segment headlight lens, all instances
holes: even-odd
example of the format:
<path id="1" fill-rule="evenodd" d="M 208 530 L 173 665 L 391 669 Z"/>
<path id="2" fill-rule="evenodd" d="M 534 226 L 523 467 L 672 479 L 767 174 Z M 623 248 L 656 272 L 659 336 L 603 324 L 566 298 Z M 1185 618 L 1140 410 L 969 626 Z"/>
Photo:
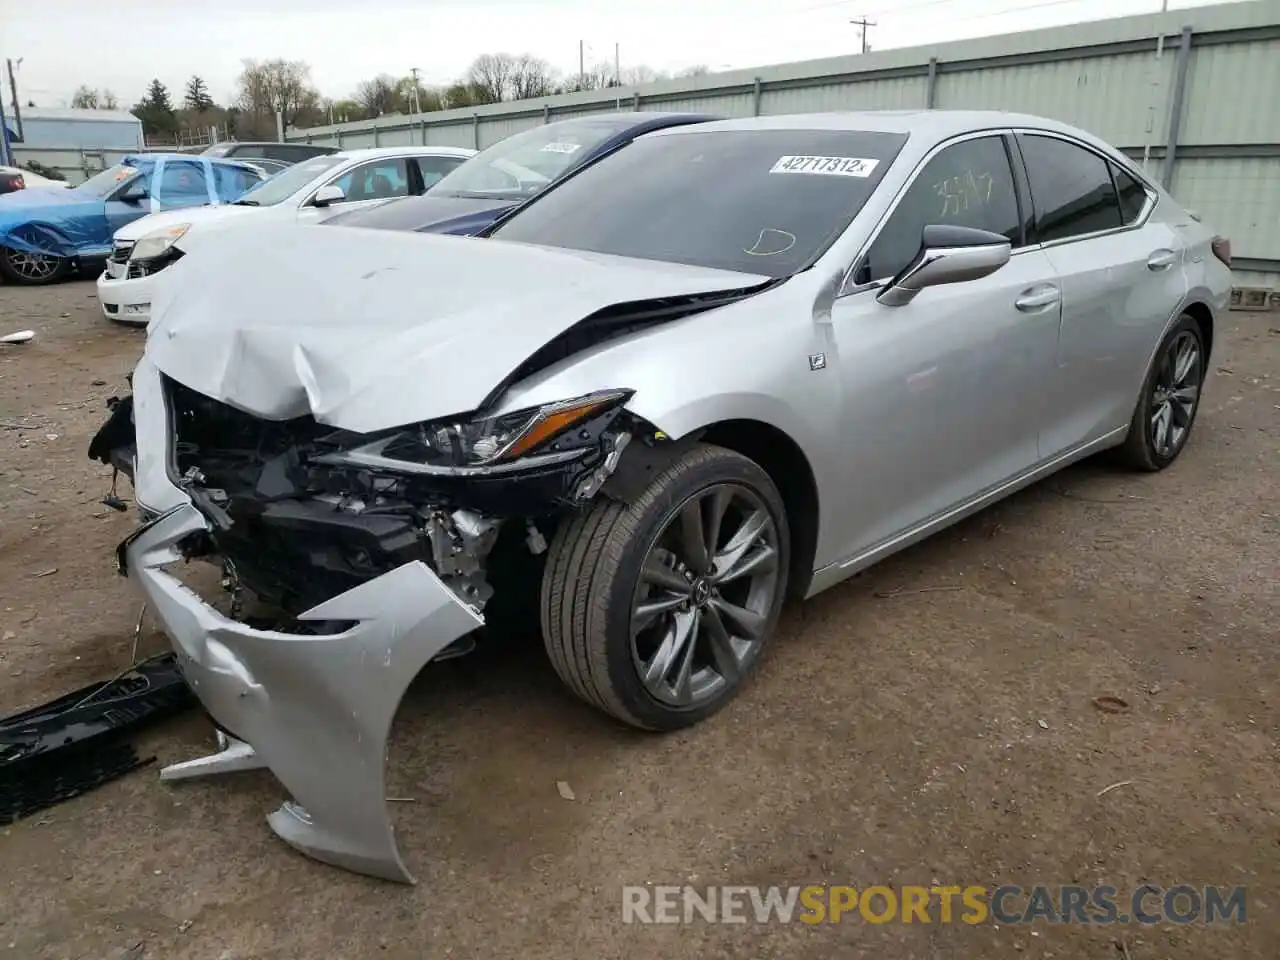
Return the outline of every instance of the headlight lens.
<path id="1" fill-rule="evenodd" d="M 633 393 L 629 390 L 610 390 L 498 416 L 455 422 L 439 421 L 419 424 L 354 447 L 314 458 L 317 463 L 322 463 L 432 475 L 481 474 L 551 464 L 577 458 L 595 446 L 604 416 L 614 413 Z"/>
<path id="2" fill-rule="evenodd" d="M 135 243 L 129 259 L 136 260 L 147 260 L 156 258 L 167 252 L 189 229 L 190 223 L 182 223 L 156 230 L 144 236 Z"/>

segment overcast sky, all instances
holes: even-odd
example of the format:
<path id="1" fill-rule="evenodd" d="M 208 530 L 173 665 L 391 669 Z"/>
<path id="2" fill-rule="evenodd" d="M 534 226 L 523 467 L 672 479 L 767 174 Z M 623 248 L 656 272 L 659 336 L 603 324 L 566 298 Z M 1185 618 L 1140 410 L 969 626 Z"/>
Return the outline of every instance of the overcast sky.
<path id="1" fill-rule="evenodd" d="M 613 62 L 615 42 L 620 45 L 622 67 L 641 63 L 667 72 L 702 63 L 714 70 L 749 67 L 858 52 L 860 30 L 848 20 L 865 15 L 875 22 L 868 35 L 873 49 L 916 45 L 1160 10 L 1160 0 L 739 0 L 409 0 L 130 0 L 126 3 L 77 0 L 0 0 L 0 58 L 23 58 L 17 72 L 20 99 L 42 106 L 64 106 L 79 83 L 112 90 L 126 107 L 140 98 L 150 78 L 159 77 L 180 101 L 182 86 L 193 73 L 202 76 L 219 103 L 231 99 L 242 58 L 305 59 L 322 96 L 348 97 L 358 82 L 383 72 L 401 75 L 418 66 L 426 83 L 443 84 L 457 78 L 476 55 L 486 52 L 533 53 L 563 73 L 577 72 L 579 40 L 587 44 L 587 62 Z M 1198 0 L 1170 0 L 1170 9 L 1199 5 Z"/>

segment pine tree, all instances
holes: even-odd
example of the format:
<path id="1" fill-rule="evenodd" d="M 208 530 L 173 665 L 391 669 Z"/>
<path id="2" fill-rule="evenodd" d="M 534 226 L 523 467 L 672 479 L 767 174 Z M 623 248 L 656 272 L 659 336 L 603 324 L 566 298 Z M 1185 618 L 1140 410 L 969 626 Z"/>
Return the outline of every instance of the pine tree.
<path id="1" fill-rule="evenodd" d="M 184 104 L 187 109 L 199 113 L 207 111 L 215 105 L 208 92 L 206 83 L 199 76 L 193 75 L 187 83 L 185 93 Z"/>

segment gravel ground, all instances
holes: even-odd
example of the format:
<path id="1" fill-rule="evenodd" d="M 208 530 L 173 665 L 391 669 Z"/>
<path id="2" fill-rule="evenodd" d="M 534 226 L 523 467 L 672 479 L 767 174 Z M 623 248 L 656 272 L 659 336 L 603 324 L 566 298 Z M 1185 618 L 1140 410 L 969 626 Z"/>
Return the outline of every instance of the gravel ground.
<path id="1" fill-rule="evenodd" d="M 461 957 L 1082 958 L 1267 958 L 1280 957 L 1280 676 L 1275 649 L 1280 573 L 1280 318 L 1232 313 L 1220 340 L 1198 430 L 1181 462 L 1161 475 L 1136 477 L 1093 463 L 1078 465 L 790 612 L 750 689 L 698 729 L 656 738 L 621 729 L 562 691 L 534 637 L 431 668 L 406 698 L 393 735 L 389 796 L 402 849 L 421 882 L 410 889 L 357 877 L 305 860 L 272 836 L 264 820 L 283 792 L 266 773 L 169 787 L 149 768 L 1 831 L 0 957 L 240 960 Z M 103 321 L 88 282 L 45 289 L 0 288 L 0 332 L 34 327 L 34 343 L 0 349 L 0 706 L 4 714 L 113 674 L 127 662 L 138 602 L 112 568 L 112 550 L 134 521 L 100 506 L 108 472 L 84 457 L 88 441 L 141 349 L 142 334 Z M 636 884 L 1111 884 L 1123 891 L 1146 883 L 1248 886 L 1246 924 L 1125 926 L 938 924 L 867 923 L 856 915 L 839 924 L 629 926 L 621 921 L 621 887 Z M 142 746 L 165 763 L 198 755 L 211 745 L 211 728 L 194 712 L 147 733 Z M 1123 697 L 1132 710 L 1108 715 L 1091 705 L 1096 696 Z M 163 649 L 162 637 L 147 635 L 143 653 Z"/>

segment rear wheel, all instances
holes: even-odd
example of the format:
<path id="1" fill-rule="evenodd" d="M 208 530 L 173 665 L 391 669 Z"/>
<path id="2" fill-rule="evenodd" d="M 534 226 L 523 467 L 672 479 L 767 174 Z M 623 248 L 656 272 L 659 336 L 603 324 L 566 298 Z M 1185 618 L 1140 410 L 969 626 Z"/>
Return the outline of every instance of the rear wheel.
<path id="1" fill-rule="evenodd" d="M 8 282 L 21 285 L 42 285 L 56 282 L 62 279 L 70 272 L 72 265 L 70 260 L 43 254 L 26 252 L 7 247 L 0 249 L 0 275 Z"/>
<path id="2" fill-rule="evenodd" d="M 1143 386 L 1125 443 L 1119 450 L 1123 461 L 1134 469 L 1152 472 L 1163 470 L 1179 456 L 1188 441 L 1199 407 L 1207 361 L 1202 332 L 1194 317 L 1184 314 L 1161 343 Z"/>
<path id="3" fill-rule="evenodd" d="M 724 705 L 742 687 L 775 629 L 785 594 L 789 556 L 789 533 L 783 504 L 770 477 L 754 462 L 725 448 L 706 445 L 691 449 L 663 471 L 631 505 L 602 499 L 561 527 L 552 544 L 542 586 L 542 627 L 548 654 L 560 678 L 583 700 L 636 727 L 668 731 L 696 723 Z"/>

